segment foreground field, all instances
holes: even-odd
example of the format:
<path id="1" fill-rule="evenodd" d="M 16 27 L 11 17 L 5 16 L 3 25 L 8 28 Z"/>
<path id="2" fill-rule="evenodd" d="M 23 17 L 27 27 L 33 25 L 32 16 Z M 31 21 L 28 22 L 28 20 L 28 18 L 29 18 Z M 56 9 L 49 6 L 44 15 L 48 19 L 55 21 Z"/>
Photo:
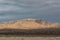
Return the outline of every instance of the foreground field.
<path id="1" fill-rule="evenodd" d="M 60 40 L 60 37 L 0 37 L 0 40 Z"/>

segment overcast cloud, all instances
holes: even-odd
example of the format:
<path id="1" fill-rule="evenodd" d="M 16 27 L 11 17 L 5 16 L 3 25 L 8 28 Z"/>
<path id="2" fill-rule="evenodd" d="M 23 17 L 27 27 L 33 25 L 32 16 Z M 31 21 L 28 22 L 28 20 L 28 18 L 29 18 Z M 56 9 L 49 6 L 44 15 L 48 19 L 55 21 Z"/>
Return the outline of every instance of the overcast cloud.
<path id="1" fill-rule="evenodd" d="M 0 20 L 1 22 L 4 18 L 5 22 L 7 20 L 13 20 L 25 18 L 32 18 L 43 19 L 49 21 L 60 22 L 60 0 L 0 0 Z"/>

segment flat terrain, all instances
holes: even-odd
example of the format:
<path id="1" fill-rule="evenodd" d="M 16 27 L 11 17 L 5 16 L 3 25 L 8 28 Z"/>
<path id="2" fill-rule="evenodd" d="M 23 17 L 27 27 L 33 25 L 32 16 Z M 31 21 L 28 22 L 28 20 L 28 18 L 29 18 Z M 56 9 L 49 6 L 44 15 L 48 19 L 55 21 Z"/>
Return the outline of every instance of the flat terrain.
<path id="1" fill-rule="evenodd" d="M 0 37 L 0 40 L 60 40 L 60 37 Z"/>

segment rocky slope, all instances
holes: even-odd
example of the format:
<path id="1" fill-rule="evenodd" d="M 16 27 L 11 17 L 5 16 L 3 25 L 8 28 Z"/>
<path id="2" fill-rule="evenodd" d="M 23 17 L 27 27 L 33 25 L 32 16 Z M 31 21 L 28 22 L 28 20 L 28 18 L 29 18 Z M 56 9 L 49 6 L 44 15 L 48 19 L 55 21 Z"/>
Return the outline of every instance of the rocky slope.
<path id="1" fill-rule="evenodd" d="M 2 23 L 0 23 L 0 29 L 35 29 L 48 28 L 59 28 L 60 27 L 60 23 L 53 23 L 40 20 L 28 18 L 28 19 L 19 20 L 6 22 Z"/>

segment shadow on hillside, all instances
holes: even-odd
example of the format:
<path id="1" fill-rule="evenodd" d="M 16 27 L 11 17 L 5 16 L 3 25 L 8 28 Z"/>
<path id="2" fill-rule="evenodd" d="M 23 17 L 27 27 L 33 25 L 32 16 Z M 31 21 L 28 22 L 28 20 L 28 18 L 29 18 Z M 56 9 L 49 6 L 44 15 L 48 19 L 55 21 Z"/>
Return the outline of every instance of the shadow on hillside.
<path id="1" fill-rule="evenodd" d="M 30 35 L 32 36 L 33 35 L 38 35 L 36 36 L 42 35 L 40 36 L 45 35 L 60 35 L 60 28 L 48 28 L 50 29 L 46 28 L 44 29 L 34 29 L 30 30 L 20 29 L 4 29 L 0 30 L 0 35 L 10 35 L 14 36 L 13 35 L 21 36 L 28 35 L 26 36 Z"/>

